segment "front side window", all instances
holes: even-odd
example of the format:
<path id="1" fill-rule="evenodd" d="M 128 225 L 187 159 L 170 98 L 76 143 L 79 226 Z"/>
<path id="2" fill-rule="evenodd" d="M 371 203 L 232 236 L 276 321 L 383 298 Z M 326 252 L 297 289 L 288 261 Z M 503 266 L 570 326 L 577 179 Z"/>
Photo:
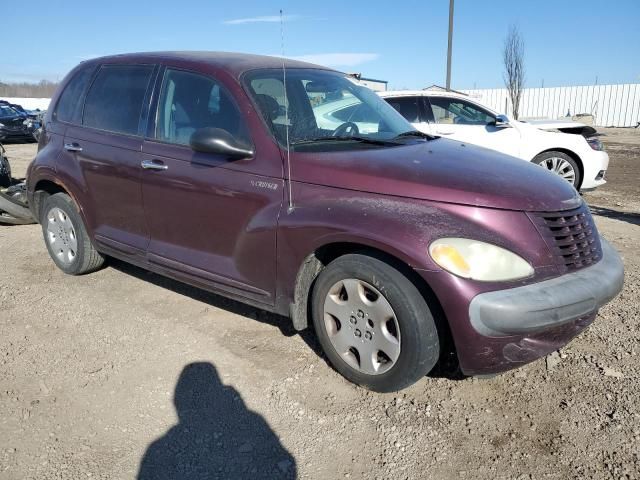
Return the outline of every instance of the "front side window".
<path id="1" fill-rule="evenodd" d="M 74 123 L 80 123 L 80 119 L 82 112 L 82 97 L 91 78 L 94 68 L 84 68 L 76 73 L 66 86 L 60 97 L 55 111 L 52 118 L 65 122 Z"/>
<path id="2" fill-rule="evenodd" d="M 196 131 L 203 128 L 217 128 L 225 130 L 235 137 L 241 140 L 248 140 L 248 136 L 239 111 L 228 92 L 217 82 L 208 76 L 185 71 L 168 69 L 165 74 L 158 107 L 155 137 L 160 141 L 188 146 L 192 134 Z"/>
<path id="3" fill-rule="evenodd" d="M 416 130 L 390 106 L 372 91 L 355 83 L 343 74 L 336 72 L 311 69 L 287 69 L 286 74 L 287 91 L 286 100 L 282 70 L 257 70 L 247 75 L 245 85 L 258 106 L 261 114 L 279 142 L 284 145 L 288 128 L 289 140 L 294 149 L 302 145 L 321 144 L 333 149 L 337 143 L 350 148 L 358 148 L 362 145 L 390 146 L 399 144 L 398 136 Z"/>
<path id="4" fill-rule="evenodd" d="M 442 124 L 479 125 L 484 126 L 495 122 L 495 117 L 485 110 L 469 102 L 455 98 L 439 97 L 434 96 L 429 98 L 434 118 L 435 123 Z"/>
<path id="5" fill-rule="evenodd" d="M 139 125 L 142 108 L 153 70 L 153 66 L 147 65 L 106 65 L 101 67 L 87 94 L 84 108 L 83 125 L 112 132 L 134 135 L 139 134 Z"/>

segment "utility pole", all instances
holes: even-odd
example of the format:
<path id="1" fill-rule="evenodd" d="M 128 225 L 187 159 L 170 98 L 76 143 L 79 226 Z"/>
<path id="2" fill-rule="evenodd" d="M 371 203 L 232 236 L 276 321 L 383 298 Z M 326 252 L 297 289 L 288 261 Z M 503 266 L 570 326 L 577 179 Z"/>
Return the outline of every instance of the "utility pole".
<path id="1" fill-rule="evenodd" d="M 453 24 L 454 6 L 454 0 L 450 0 L 449 11 L 449 21 L 448 40 L 447 61 L 446 90 L 450 90 L 451 86 L 451 67 L 452 45 Z"/>

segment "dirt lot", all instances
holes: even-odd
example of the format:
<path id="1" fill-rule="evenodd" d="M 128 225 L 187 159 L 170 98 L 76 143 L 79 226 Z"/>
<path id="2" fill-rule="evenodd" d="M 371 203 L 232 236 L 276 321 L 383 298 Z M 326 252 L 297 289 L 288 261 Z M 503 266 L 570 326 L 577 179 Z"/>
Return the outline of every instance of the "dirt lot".
<path id="1" fill-rule="evenodd" d="M 602 311 L 592 327 L 558 353 L 513 372 L 489 379 L 427 378 L 399 394 L 374 394 L 347 383 L 325 363 L 311 334 L 296 335 L 282 319 L 117 262 L 102 271 L 83 277 L 64 276 L 49 260 L 37 225 L 0 228 L 0 479 L 99 478 L 366 478 L 385 479 L 424 478 L 573 479 L 594 478 L 640 479 L 640 345 L 640 130 L 606 129 L 601 133 L 612 159 L 606 187 L 584 196 L 593 207 L 599 229 L 623 254 L 627 279 L 623 293 Z M 8 145 L 7 150 L 16 174 L 24 171 L 35 150 L 34 145 Z"/>

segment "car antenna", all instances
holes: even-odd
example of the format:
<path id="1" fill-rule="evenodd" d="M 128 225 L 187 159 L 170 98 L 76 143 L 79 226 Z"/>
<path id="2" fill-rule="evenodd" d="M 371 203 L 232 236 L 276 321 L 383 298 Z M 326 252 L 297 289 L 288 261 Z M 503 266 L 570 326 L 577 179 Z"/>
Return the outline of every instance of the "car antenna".
<path id="1" fill-rule="evenodd" d="M 286 80 L 285 53 L 284 46 L 284 25 L 283 10 L 280 8 L 281 45 L 282 65 L 285 108 L 285 122 L 286 144 L 286 161 L 288 181 L 288 211 L 290 214 L 294 207 L 293 203 L 290 153 L 289 124 L 289 118 L 288 111 L 289 107 Z"/>

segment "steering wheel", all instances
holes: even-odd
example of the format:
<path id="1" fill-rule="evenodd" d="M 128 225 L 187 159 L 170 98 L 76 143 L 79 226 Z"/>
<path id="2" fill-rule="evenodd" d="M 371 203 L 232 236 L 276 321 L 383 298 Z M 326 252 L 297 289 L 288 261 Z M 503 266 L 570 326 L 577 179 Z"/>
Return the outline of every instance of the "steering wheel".
<path id="1" fill-rule="evenodd" d="M 336 128 L 332 133 L 332 137 L 343 137 L 345 136 L 352 137 L 359 134 L 359 129 L 356 123 L 352 122 L 345 122 Z"/>

